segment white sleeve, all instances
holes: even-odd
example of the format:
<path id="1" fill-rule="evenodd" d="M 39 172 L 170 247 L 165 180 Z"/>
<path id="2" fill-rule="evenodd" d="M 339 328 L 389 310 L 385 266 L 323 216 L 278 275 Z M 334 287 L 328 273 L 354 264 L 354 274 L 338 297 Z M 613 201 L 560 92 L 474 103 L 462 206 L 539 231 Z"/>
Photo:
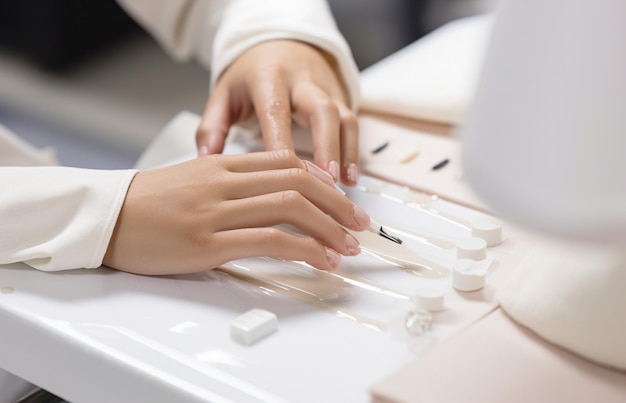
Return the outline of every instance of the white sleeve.
<path id="1" fill-rule="evenodd" d="M 338 30 L 326 0 L 123 0 L 117 1 L 154 36 L 167 51 L 177 60 L 187 60 L 194 57 L 212 72 L 212 86 L 230 63 L 245 51 L 260 42 L 276 39 L 291 39 L 305 42 L 322 49 L 334 57 L 339 71 L 349 92 L 352 108 L 356 110 L 359 100 L 358 70 L 351 54 L 348 44 Z"/>
<path id="2" fill-rule="evenodd" d="M 47 271 L 81 268 L 95 268 L 101 265 L 129 185 L 136 172 L 132 170 L 95 170 L 49 166 L 45 167 L 0 167 L 0 253 L 0 264 L 23 262 L 37 269 Z"/>

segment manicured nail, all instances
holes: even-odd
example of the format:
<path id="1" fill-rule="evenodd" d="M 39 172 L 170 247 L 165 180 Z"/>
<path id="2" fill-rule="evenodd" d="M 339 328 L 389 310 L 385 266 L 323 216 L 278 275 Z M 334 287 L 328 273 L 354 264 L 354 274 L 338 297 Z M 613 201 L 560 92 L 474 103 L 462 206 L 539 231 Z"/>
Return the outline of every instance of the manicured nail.
<path id="1" fill-rule="evenodd" d="M 203 156 L 208 154 L 208 147 L 205 145 L 204 145 L 200 147 L 198 154 L 199 156 Z"/>
<path id="2" fill-rule="evenodd" d="M 334 186 L 334 181 L 331 175 L 314 164 L 309 161 L 304 161 L 305 166 L 307 171 L 315 177 L 325 183 L 331 186 Z"/>
<path id="3" fill-rule="evenodd" d="M 329 162 L 328 167 L 328 171 L 332 177 L 335 182 L 339 179 L 339 173 L 340 175 L 339 168 L 339 164 L 334 160 Z"/>
<path id="4" fill-rule="evenodd" d="M 354 209 L 354 218 L 357 223 L 360 227 L 365 228 L 369 226 L 370 222 L 370 218 L 368 214 L 361 208 L 355 204 Z"/>
<path id="5" fill-rule="evenodd" d="M 354 238 L 351 234 L 347 233 L 346 234 L 345 239 L 346 247 L 350 255 L 354 256 L 360 253 L 360 245 L 356 238 Z"/>
<path id="6" fill-rule="evenodd" d="M 356 183 L 358 180 L 358 168 L 356 164 L 354 163 L 350 163 L 350 164 L 347 171 L 347 177 L 349 181 Z"/>
<path id="7" fill-rule="evenodd" d="M 326 257 L 329 264 L 333 270 L 338 268 L 340 264 L 341 260 L 341 258 L 339 254 L 335 251 L 329 248 L 326 248 Z"/>

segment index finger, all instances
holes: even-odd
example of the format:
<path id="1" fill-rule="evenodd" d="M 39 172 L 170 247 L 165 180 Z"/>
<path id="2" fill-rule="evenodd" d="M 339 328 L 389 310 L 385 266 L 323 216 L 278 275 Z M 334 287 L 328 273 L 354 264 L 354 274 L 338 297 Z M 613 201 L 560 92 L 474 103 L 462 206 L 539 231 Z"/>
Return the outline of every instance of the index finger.
<path id="1" fill-rule="evenodd" d="M 270 170 L 297 168 L 309 170 L 302 160 L 297 157 L 295 153 L 289 150 L 278 150 L 267 152 L 257 152 L 244 154 L 224 155 L 212 155 L 211 158 L 215 160 L 219 158 L 225 169 L 232 172 L 254 172 Z"/>

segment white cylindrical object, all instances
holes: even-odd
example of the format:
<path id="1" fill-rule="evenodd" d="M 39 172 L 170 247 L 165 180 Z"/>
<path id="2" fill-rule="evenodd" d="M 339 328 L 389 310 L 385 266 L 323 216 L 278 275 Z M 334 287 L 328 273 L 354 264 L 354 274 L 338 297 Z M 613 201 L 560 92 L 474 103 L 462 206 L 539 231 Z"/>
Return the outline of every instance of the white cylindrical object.
<path id="1" fill-rule="evenodd" d="M 501 216 L 538 230 L 580 238 L 623 244 L 626 240 L 626 188 L 624 180 L 626 176 L 626 135 L 626 114 L 623 107 L 626 102 L 626 23 L 626 2 L 622 0 L 605 0 L 587 1 L 501 0 L 490 45 L 469 117 L 460 134 L 463 147 L 463 169 L 478 195 Z"/>
<path id="2" fill-rule="evenodd" d="M 416 291 L 415 296 L 415 302 L 417 307 L 425 309 L 431 311 L 440 311 L 444 309 L 444 291 L 436 289 L 424 288 Z"/>
<path id="3" fill-rule="evenodd" d="M 626 149 L 626 115 L 623 110 L 626 100 L 626 23 L 626 2 L 621 0 L 571 1 L 501 0 L 491 44 L 469 118 L 461 136 L 463 149 L 464 171 L 479 196 L 504 218 L 549 233 L 598 242 L 603 246 L 599 255 L 580 246 L 565 245 L 563 251 L 556 245 L 533 248 L 497 296 L 502 307 L 512 318 L 547 340 L 594 362 L 619 369 L 626 369 L 625 343 L 626 331 L 621 310 L 624 305 L 626 230 L 626 159 L 623 154 Z"/>
<path id="4" fill-rule="evenodd" d="M 470 259 L 459 259 L 454 263 L 452 273 L 452 285 L 457 291 L 469 292 L 478 290 L 484 287 L 486 278 L 486 270 L 478 263 Z"/>
<path id="5" fill-rule="evenodd" d="M 476 261 L 485 259 L 487 255 L 487 242 L 483 239 L 475 237 L 470 237 L 461 240 L 457 242 L 457 259 L 471 259 Z"/>
<path id="6" fill-rule="evenodd" d="M 503 241 L 502 234 L 502 225 L 498 222 L 490 220 L 483 220 L 472 224 L 471 233 L 472 231 L 472 237 L 480 238 L 486 241 L 488 247 L 499 245 Z"/>

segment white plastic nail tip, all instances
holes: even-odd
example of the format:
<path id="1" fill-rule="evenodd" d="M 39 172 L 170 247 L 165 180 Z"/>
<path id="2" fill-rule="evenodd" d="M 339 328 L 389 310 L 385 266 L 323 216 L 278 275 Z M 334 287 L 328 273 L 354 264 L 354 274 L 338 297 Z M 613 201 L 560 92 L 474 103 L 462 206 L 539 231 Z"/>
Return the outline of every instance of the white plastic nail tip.
<path id="1" fill-rule="evenodd" d="M 470 259 L 459 259 L 454 263 L 452 273 L 452 285 L 457 291 L 469 292 L 478 290 L 484 287 L 487 271 L 489 265 L 481 264 L 480 262 L 476 262 Z"/>
<path id="2" fill-rule="evenodd" d="M 457 244 L 457 259 L 471 259 L 476 261 L 485 259 L 487 255 L 487 242 L 483 239 L 475 237 L 471 237 L 460 240 Z"/>
<path id="3" fill-rule="evenodd" d="M 440 311 L 444 309 L 444 293 L 442 290 L 432 289 L 418 289 L 415 294 L 416 307 L 425 309 L 429 311 Z"/>
<path id="4" fill-rule="evenodd" d="M 481 238 L 486 241 L 488 247 L 495 246 L 503 242 L 502 233 L 502 226 L 499 222 L 495 221 L 486 221 L 475 222 L 472 226 L 471 232 L 473 237 Z"/>
<path id="5" fill-rule="evenodd" d="M 273 313 L 266 310 L 255 308 L 239 316 L 231 322 L 230 331 L 231 339 L 243 345 L 251 345 L 276 331 L 278 326 L 277 316 Z"/>

